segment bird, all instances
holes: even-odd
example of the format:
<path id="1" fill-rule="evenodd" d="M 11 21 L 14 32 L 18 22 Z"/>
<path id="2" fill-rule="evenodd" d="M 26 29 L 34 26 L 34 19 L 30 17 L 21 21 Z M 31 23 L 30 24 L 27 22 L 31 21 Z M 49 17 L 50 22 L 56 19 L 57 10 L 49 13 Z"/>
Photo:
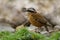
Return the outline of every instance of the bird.
<path id="1" fill-rule="evenodd" d="M 29 9 L 23 8 L 24 10 L 22 11 L 27 12 L 28 20 L 31 24 L 39 28 L 43 26 L 47 29 L 45 30 L 49 32 L 48 27 L 46 26 L 51 26 L 53 25 L 49 24 L 48 20 L 43 16 L 37 12 L 34 8 L 27 8 Z"/>

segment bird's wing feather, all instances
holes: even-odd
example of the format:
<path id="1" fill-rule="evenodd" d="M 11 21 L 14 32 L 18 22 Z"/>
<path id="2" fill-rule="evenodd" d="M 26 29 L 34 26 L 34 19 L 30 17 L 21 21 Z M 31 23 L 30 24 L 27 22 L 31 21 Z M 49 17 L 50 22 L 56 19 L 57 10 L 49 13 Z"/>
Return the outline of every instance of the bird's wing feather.
<path id="1" fill-rule="evenodd" d="M 34 14 L 36 15 L 33 15 L 35 20 L 43 24 L 46 24 L 47 22 L 47 21 L 44 17 L 39 14 Z"/>

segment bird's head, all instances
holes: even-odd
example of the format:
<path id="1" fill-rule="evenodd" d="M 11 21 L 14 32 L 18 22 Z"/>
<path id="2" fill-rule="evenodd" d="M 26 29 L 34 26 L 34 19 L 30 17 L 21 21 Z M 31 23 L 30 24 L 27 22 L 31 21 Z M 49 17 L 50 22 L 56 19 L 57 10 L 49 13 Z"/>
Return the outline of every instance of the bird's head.
<path id="1" fill-rule="evenodd" d="M 34 15 L 36 12 L 37 11 L 33 8 L 22 8 L 22 11 L 24 12 L 24 16 L 25 14 L 26 18 L 30 19 L 29 18 L 30 15 Z"/>
<path id="2" fill-rule="evenodd" d="M 26 8 L 28 9 L 24 8 L 23 9 L 22 11 L 25 12 L 32 13 L 36 13 L 36 10 L 33 8 Z"/>
<path id="3" fill-rule="evenodd" d="M 29 8 L 28 7 L 27 12 L 33 13 L 36 13 L 36 10 L 33 8 Z"/>

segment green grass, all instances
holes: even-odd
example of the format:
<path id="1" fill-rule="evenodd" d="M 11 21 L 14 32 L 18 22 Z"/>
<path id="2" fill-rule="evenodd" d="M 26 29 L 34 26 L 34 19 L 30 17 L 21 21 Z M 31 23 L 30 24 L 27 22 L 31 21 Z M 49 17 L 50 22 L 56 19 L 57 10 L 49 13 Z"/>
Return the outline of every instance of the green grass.
<path id="1" fill-rule="evenodd" d="M 27 28 L 22 28 L 18 30 L 14 33 L 13 33 L 6 31 L 0 32 L 0 40 L 59 40 L 60 36 L 60 32 L 56 32 L 52 33 L 50 37 L 44 36 L 44 35 L 33 32 L 28 31 Z"/>

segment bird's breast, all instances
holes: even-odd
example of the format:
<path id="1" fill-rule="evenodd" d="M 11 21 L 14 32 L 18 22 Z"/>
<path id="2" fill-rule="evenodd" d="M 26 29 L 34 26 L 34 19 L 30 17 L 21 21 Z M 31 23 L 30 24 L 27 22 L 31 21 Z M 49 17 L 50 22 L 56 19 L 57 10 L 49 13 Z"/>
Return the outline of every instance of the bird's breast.
<path id="1" fill-rule="evenodd" d="M 40 27 L 44 25 L 39 22 L 35 20 L 39 19 L 33 16 L 33 15 L 29 15 L 29 20 L 31 24 L 37 27 Z"/>

